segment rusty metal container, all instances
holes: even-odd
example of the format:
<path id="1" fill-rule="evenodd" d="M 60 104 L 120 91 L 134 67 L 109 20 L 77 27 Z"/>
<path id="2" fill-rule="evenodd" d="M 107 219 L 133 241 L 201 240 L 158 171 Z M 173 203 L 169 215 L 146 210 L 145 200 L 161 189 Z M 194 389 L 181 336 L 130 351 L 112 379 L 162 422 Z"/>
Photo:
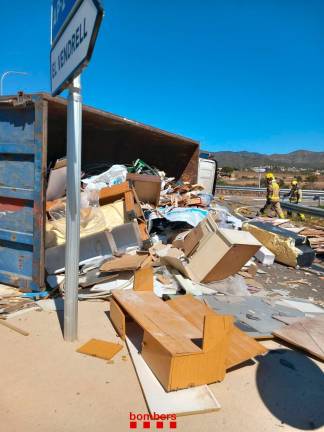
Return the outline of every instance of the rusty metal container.
<path id="1" fill-rule="evenodd" d="M 66 156 L 66 100 L 62 98 L 54 98 L 47 94 L 16 95 L 0 97 L 0 282 L 16 286 L 27 291 L 44 289 L 45 283 L 44 257 L 45 253 L 45 223 L 46 219 L 45 206 L 47 163 L 52 160 Z M 129 164 L 138 157 L 147 163 L 165 171 L 167 175 L 188 181 L 196 182 L 198 172 L 199 142 L 90 107 L 83 106 L 82 139 L 82 165 L 105 163 Z"/>

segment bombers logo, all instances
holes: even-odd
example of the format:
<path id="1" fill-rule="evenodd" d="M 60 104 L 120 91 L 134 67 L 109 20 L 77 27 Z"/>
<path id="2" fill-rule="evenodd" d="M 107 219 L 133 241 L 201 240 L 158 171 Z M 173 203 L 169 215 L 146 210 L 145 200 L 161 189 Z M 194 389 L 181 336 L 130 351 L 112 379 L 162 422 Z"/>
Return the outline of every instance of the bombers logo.
<path id="1" fill-rule="evenodd" d="M 148 429 L 152 428 L 168 430 L 169 429 L 177 429 L 176 414 L 158 414 L 154 412 L 153 414 L 143 413 L 137 413 L 137 414 L 130 412 L 129 417 L 130 422 L 129 425 L 130 429 L 136 429 L 141 426 L 144 429 Z"/>

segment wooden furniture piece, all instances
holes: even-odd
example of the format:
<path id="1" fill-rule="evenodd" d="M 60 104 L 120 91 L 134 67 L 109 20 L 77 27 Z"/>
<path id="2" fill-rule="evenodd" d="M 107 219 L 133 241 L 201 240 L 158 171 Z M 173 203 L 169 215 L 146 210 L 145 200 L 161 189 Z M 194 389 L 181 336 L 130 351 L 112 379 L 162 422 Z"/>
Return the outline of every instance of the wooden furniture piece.
<path id="1" fill-rule="evenodd" d="M 151 275 L 142 273 L 146 269 L 141 269 L 143 278 L 137 277 L 137 285 L 134 290 L 114 290 L 112 295 L 110 311 L 110 317 L 115 328 L 120 336 L 125 339 L 127 332 L 127 319 L 135 322 L 138 326 L 138 330 L 142 335 L 142 342 L 141 355 L 160 382 L 166 391 L 176 390 L 223 380 L 227 369 L 266 351 L 264 347 L 235 327 L 231 316 L 218 315 L 206 305 L 191 296 L 181 296 L 165 302 L 150 291 L 139 290 L 139 283 L 143 283 L 148 290 L 147 282 Z"/>
<path id="2" fill-rule="evenodd" d="M 128 181 L 123 182 L 123 183 L 109 187 L 101 189 L 99 193 L 99 201 L 100 205 L 108 204 L 122 198 L 124 201 L 125 212 L 126 218 L 130 221 L 137 219 L 139 226 L 141 238 L 144 243 L 149 241 L 149 236 L 146 225 L 145 219 L 138 198 L 134 189 L 129 183 Z"/>

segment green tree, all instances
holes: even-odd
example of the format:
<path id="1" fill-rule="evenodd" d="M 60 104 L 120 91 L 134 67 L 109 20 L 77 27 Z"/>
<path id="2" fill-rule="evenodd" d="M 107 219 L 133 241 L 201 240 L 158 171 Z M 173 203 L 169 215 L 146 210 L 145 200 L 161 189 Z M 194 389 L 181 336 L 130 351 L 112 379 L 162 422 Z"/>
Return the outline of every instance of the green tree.
<path id="1" fill-rule="evenodd" d="M 226 166 L 222 167 L 222 173 L 224 174 L 231 175 L 234 170 L 234 168 L 229 166 Z"/>
<path id="2" fill-rule="evenodd" d="M 312 174 L 311 174 L 307 176 L 305 180 L 307 181 L 305 182 L 313 183 L 317 181 L 318 179 L 316 175 Z"/>

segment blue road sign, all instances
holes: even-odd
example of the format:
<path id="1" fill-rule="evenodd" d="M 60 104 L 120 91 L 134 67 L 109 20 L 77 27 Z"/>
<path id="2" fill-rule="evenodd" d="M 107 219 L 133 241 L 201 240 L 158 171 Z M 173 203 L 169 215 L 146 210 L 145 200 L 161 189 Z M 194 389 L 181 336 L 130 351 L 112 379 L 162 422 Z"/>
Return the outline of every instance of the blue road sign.
<path id="1" fill-rule="evenodd" d="M 104 12 L 101 4 L 99 0 L 82 0 L 74 3 L 78 6 L 72 8 L 66 19 L 56 38 L 55 43 L 53 40 L 50 56 L 51 92 L 54 97 L 62 92 L 76 76 L 80 74 L 83 68 L 89 63 L 94 47 Z"/>
<path id="2" fill-rule="evenodd" d="M 73 12 L 79 4 L 81 0 L 52 0 L 52 27 L 51 25 L 52 32 L 51 39 L 53 44 L 66 25 L 70 18 Z"/>

